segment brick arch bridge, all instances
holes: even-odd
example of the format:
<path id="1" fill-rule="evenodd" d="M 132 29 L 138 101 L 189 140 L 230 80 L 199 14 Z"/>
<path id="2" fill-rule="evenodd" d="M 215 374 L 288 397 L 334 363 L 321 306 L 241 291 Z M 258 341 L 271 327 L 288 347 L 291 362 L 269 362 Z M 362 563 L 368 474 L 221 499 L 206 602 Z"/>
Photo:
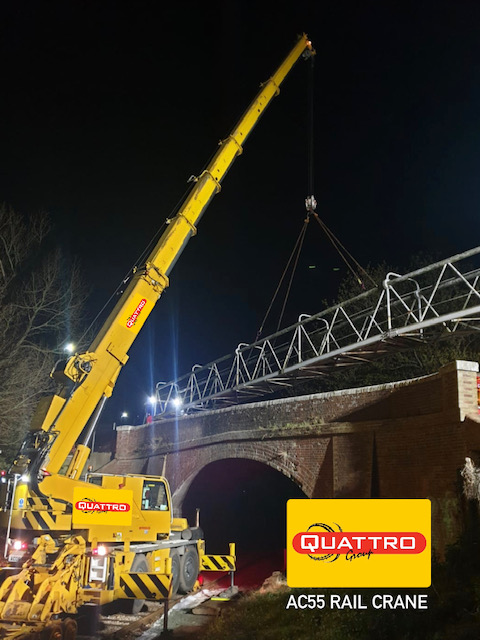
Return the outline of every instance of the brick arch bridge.
<path id="1" fill-rule="evenodd" d="M 117 427 L 116 456 L 101 469 L 106 472 L 167 475 L 173 493 L 175 510 L 179 511 L 185 496 L 198 473 L 212 462 L 228 459 L 249 459 L 268 465 L 293 481 L 310 498 L 431 498 L 433 514 L 433 543 L 439 552 L 458 537 L 461 529 L 463 504 L 459 473 L 466 456 L 480 459 L 480 425 L 477 395 L 477 363 L 456 361 L 430 376 L 377 386 L 261 402 L 181 417 L 177 420 L 153 422 L 149 425 Z"/>

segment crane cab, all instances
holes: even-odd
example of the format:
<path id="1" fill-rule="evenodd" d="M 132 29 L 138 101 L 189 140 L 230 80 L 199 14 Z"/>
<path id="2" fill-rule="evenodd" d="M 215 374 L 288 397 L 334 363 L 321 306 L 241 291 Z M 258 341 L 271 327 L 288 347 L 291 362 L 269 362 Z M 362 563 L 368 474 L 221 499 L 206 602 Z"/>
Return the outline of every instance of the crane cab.
<path id="1" fill-rule="evenodd" d="M 120 507 L 126 511 L 114 512 L 109 512 L 108 524 L 99 524 L 103 521 L 93 511 L 85 517 L 88 522 L 88 540 L 114 541 L 119 542 L 127 540 L 138 542 L 154 541 L 169 538 L 172 526 L 172 515 L 171 496 L 168 483 L 165 478 L 158 476 L 148 476 L 97 474 L 87 474 L 87 484 L 93 485 L 90 493 L 86 488 L 82 488 L 84 512 L 89 512 L 88 507 L 92 507 L 95 500 L 107 499 L 111 495 L 116 496 L 112 504 L 127 505 Z M 112 528 L 112 518 L 117 518 L 119 526 Z M 87 494 L 91 494 L 90 502 Z"/>

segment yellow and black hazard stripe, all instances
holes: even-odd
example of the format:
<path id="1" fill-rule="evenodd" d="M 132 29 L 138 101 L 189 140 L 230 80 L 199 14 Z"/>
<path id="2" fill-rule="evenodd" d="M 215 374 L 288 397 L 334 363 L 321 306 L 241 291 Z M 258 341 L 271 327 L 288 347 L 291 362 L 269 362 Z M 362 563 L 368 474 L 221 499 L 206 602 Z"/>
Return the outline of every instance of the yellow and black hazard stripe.
<path id="1" fill-rule="evenodd" d="M 49 512 L 45 510 L 39 511 L 32 510 L 30 511 L 25 511 L 25 514 L 22 520 L 26 528 L 31 528 L 35 530 L 48 530 L 55 529 L 57 524 L 56 517 Z"/>
<path id="2" fill-rule="evenodd" d="M 171 576 L 161 574 L 143 573 L 125 573 L 120 575 L 120 581 L 119 585 L 124 594 L 120 597 L 129 598 L 155 600 L 161 600 L 169 597 L 171 589 Z"/>
<path id="3" fill-rule="evenodd" d="M 205 571 L 234 571 L 236 567 L 235 566 L 235 556 L 225 555 L 204 555 L 201 559 L 200 566 L 200 570 Z"/>
<path id="4" fill-rule="evenodd" d="M 52 508 L 52 506 L 50 502 L 47 498 L 37 497 L 28 497 L 27 500 L 27 506 L 31 508 L 41 509 L 44 508 Z"/>

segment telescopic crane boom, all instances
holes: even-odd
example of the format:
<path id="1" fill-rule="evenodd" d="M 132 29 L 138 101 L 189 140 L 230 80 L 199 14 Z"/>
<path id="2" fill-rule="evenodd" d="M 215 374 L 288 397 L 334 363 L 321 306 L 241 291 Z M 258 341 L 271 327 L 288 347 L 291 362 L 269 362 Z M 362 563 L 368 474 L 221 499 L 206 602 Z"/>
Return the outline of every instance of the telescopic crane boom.
<path id="1" fill-rule="evenodd" d="M 242 153 L 244 143 L 270 102 L 279 92 L 279 87 L 300 56 L 312 54 L 313 48 L 305 33 L 269 80 L 262 85 L 260 91 L 227 138 L 222 141 L 215 155 L 205 170 L 198 177 L 185 201 L 150 254 L 144 266 L 135 273 L 126 289 L 86 353 L 73 355 L 61 370 L 54 371 L 53 376 L 64 383 L 60 392 L 52 398 L 39 428 L 32 432 L 16 464 L 17 471 L 30 474 L 33 481 L 43 470 L 49 474 L 57 474 L 95 410 L 99 412 L 105 399 L 110 397 L 121 369 L 128 359 L 128 351 L 163 291 L 168 285 L 169 274 L 191 236 L 195 235 L 198 222 L 215 194 L 220 191 L 222 181 L 238 155 Z M 90 452 L 88 448 L 88 440 L 79 446 L 66 474 L 71 479 L 79 478 Z"/>
<path id="2" fill-rule="evenodd" d="M 86 482 L 80 479 L 90 451 L 88 444 L 105 401 L 111 394 L 122 367 L 127 362 L 129 349 L 168 283 L 169 274 L 191 236 L 195 234 L 198 223 L 236 157 L 242 153 L 244 143 L 298 58 L 314 54 L 310 40 L 303 34 L 273 76 L 264 84 L 229 136 L 223 140 L 207 168 L 198 176 L 184 202 L 141 268 L 134 272 L 125 290 L 87 351 L 73 356 L 56 367 L 51 376 L 60 383 L 58 393 L 40 403 L 28 435 L 12 467 L 4 508 L 0 517 L 7 533 L 5 553 L 11 565 L 0 570 L 0 637 L 36 636 L 42 630 L 42 638 L 72 639 L 75 623 L 67 615 L 75 614 L 81 605 L 102 605 L 122 598 L 137 606 L 145 599 L 162 599 L 177 591 L 187 592 L 192 589 L 200 570 L 212 570 L 213 565 L 232 572 L 235 568 L 235 545 L 231 544 L 228 556 L 207 556 L 201 528 L 189 526 L 185 518 L 173 518 L 172 498 L 167 480 L 160 476 L 91 474 Z M 72 447 L 76 447 L 67 471 L 61 472 Z"/>

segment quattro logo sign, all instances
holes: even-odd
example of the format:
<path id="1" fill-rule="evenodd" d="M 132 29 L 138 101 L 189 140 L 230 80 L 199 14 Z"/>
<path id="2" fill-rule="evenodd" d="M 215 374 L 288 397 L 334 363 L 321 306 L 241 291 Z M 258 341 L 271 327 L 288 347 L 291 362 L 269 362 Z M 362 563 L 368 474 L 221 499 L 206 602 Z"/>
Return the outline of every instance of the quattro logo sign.
<path id="1" fill-rule="evenodd" d="M 373 500 L 289 500 L 287 504 L 287 583 L 292 587 L 425 587 L 430 585 L 431 561 L 430 537 L 431 533 L 431 506 L 429 500 Z"/>
<path id="2" fill-rule="evenodd" d="M 86 500 L 81 500 L 83 501 L 79 501 L 75 504 L 75 508 L 85 513 L 104 512 L 126 512 L 130 510 L 130 505 L 126 503 L 98 502 Z"/>
<path id="3" fill-rule="evenodd" d="M 72 520 L 74 524 L 91 525 L 116 525 L 125 526 L 131 524 L 132 517 L 131 508 L 133 496 L 131 490 L 123 489 L 104 489 L 94 485 L 90 486 L 86 489 L 82 487 L 76 487 L 74 490 L 74 500 L 72 514 Z"/>
<path id="4" fill-rule="evenodd" d="M 335 560 L 342 554 L 350 554 L 355 555 L 359 553 L 398 554 L 411 554 L 420 553 L 426 548 L 426 537 L 419 533 L 373 533 L 367 532 L 318 534 L 305 532 L 296 534 L 293 540 L 293 548 L 299 553 L 336 555 L 331 561 Z M 327 559 L 325 556 L 318 559 Z"/>
<path id="5" fill-rule="evenodd" d="M 141 312 L 145 306 L 147 302 L 145 298 L 142 298 L 138 304 L 136 308 L 127 320 L 126 325 L 128 328 L 132 328 L 135 324 Z"/>
<path id="6" fill-rule="evenodd" d="M 119 318 L 119 322 L 122 327 L 136 332 L 140 330 L 147 318 L 153 307 L 153 304 L 147 297 L 139 295 L 140 296 L 135 295 L 133 300 L 130 301 L 125 307 L 123 312 Z"/>

